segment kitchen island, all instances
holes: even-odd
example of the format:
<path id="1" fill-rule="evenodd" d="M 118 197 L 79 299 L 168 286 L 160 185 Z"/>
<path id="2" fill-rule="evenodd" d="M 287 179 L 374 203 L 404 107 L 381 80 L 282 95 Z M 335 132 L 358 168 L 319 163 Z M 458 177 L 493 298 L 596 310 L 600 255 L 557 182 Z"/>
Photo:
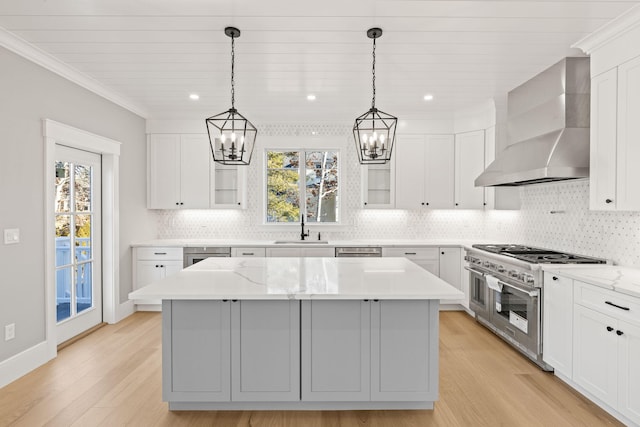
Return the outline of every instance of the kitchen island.
<path id="1" fill-rule="evenodd" d="M 405 258 L 209 258 L 174 275 L 131 293 L 130 299 L 161 299 L 163 315 L 163 398 L 172 410 L 309 409 L 431 409 L 438 396 L 438 322 L 439 300 L 461 298 L 463 293 Z"/>

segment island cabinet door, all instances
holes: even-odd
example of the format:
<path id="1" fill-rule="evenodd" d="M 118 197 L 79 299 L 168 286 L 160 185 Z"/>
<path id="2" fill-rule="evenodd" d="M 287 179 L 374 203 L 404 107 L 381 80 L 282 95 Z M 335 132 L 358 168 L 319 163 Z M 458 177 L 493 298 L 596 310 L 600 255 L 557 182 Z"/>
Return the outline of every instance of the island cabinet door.
<path id="1" fill-rule="evenodd" d="M 230 389 L 231 363 L 230 358 L 230 307 L 229 302 L 197 300 L 180 300 L 168 301 L 164 300 L 162 310 L 163 334 L 162 340 L 163 352 L 163 400 L 173 402 L 222 402 L 231 400 Z"/>
<path id="2" fill-rule="evenodd" d="M 371 401 L 437 401 L 438 379 L 438 315 L 439 305 L 438 300 L 384 300 L 371 303 Z"/>
<path id="3" fill-rule="evenodd" d="M 300 300 L 243 300 L 231 302 L 231 315 L 232 401 L 300 401 Z"/>
<path id="4" fill-rule="evenodd" d="M 322 301 L 302 301 L 302 371 L 302 401 L 370 401 L 370 303 L 360 300 L 324 300 Z"/>

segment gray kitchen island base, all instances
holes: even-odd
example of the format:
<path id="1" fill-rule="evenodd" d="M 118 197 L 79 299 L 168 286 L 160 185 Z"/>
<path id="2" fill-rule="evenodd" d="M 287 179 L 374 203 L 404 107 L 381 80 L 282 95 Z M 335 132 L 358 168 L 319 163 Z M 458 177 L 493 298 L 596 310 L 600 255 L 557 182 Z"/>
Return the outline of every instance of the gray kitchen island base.
<path id="1" fill-rule="evenodd" d="M 169 410 L 248 410 L 433 409 L 433 403 L 438 397 L 438 324 L 439 299 L 384 300 L 342 299 L 266 300 L 163 300 L 163 399 L 169 403 Z"/>
<path id="2" fill-rule="evenodd" d="M 434 409 L 434 402 L 307 402 L 299 401 L 297 402 L 228 402 L 224 403 L 188 402 L 169 402 L 169 410 L 174 411 L 196 411 L 200 410 L 204 411 L 223 410 L 258 410 L 262 411 L 275 410 L 312 410 L 316 411 L 321 410 L 430 410 Z"/>

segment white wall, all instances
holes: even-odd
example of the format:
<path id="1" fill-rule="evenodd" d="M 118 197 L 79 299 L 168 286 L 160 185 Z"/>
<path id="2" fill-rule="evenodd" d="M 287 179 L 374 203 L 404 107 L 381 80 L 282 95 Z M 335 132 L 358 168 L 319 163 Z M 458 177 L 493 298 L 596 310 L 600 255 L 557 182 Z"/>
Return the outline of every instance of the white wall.
<path id="1" fill-rule="evenodd" d="M 145 124 L 142 118 L 7 50 L 0 48 L 0 150 L 2 162 L 0 168 L 0 229 L 20 228 L 21 242 L 16 245 L 0 245 L 0 328 L 9 323 L 16 323 L 16 339 L 9 341 L 0 340 L 0 362 L 32 347 L 45 339 L 44 262 L 44 211 L 50 207 L 44 206 L 43 141 L 41 120 L 47 118 L 122 142 L 120 164 L 120 231 L 120 293 L 124 300 L 131 287 L 131 256 L 129 246 L 130 240 L 154 238 L 157 232 L 152 216 L 145 206 L 146 166 Z"/>

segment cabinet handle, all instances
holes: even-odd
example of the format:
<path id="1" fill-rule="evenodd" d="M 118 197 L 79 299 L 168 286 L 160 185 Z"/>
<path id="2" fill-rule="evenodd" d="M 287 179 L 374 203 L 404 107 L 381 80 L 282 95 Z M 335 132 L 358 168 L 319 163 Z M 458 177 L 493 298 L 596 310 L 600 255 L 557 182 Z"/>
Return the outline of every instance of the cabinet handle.
<path id="1" fill-rule="evenodd" d="M 222 299 L 222 302 L 226 302 L 229 300 L 227 299 Z"/>
<path id="2" fill-rule="evenodd" d="M 614 328 L 609 326 L 608 326 L 606 327 L 607 331 L 608 331 L 610 332 L 614 330 Z"/>
<path id="3" fill-rule="evenodd" d="M 614 201 L 611 199 L 607 199 L 604 201 L 608 204 L 612 203 Z"/>
<path id="4" fill-rule="evenodd" d="M 235 303 L 235 302 L 239 301 L 236 299 L 232 299 L 231 301 Z"/>
<path id="5" fill-rule="evenodd" d="M 249 253 L 247 252 L 243 252 L 242 255 L 249 256 L 253 256 L 254 254 L 253 252 Z"/>
<path id="6" fill-rule="evenodd" d="M 623 331 L 619 330 L 617 330 L 616 333 L 618 336 L 622 336 L 624 334 Z"/>
<path id="7" fill-rule="evenodd" d="M 415 252 L 405 252 L 405 255 L 417 255 L 417 253 Z"/>
<path id="8" fill-rule="evenodd" d="M 618 305 L 613 303 L 609 301 L 605 301 L 605 304 L 610 305 L 617 308 L 622 310 L 629 311 L 630 309 L 630 308 Z"/>
<path id="9" fill-rule="evenodd" d="M 369 299 L 365 299 L 362 301 L 366 302 L 369 302 Z"/>
<path id="10" fill-rule="evenodd" d="M 164 252 L 155 252 L 154 255 L 165 255 L 168 253 Z"/>
<path id="11" fill-rule="evenodd" d="M 552 280 L 557 281 L 558 279 L 558 277 L 554 276 L 553 275 Z"/>
<path id="12" fill-rule="evenodd" d="M 377 299 L 372 300 L 375 302 L 376 302 L 380 301 Z"/>

